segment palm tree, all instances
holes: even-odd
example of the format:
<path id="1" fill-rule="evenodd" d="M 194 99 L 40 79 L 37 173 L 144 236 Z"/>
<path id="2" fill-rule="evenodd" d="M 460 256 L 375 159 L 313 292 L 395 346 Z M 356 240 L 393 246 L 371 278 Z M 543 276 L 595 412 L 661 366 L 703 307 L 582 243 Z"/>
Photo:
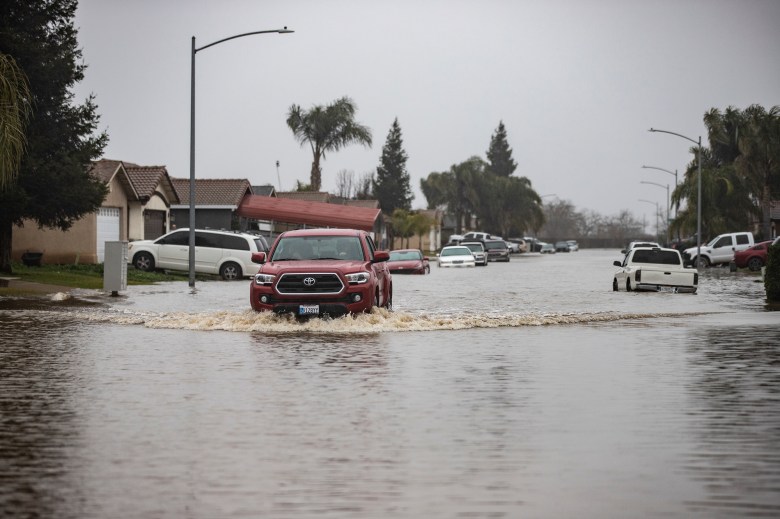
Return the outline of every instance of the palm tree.
<path id="1" fill-rule="evenodd" d="M 314 191 L 319 191 L 321 187 L 321 172 L 320 161 L 325 158 L 326 152 L 337 151 L 348 144 L 357 143 L 370 147 L 372 143 L 371 129 L 356 122 L 354 118 L 356 110 L 354 102 L 349 97 L 343 97 L 326 106 L 316 105 L 307 111 L 302 109 L 299 105 L 291 105 L 286 122 L 301 145 L 309 144 L 313 154 L 313 159 L 310 180 L 310 188 Z"/>
<path id="2" fill-rule="evenodd" d="M 743 111 L 730 106 L 722 113 L 715 108 L 705 114 L 704 121 L 708 129 L 713 161 L 717 167 L 731 167 L 735 170 L 736 178 L 744 187 L 744 196 L 748 198 L 755 207 L 754 213 L 762 221 L 762 235 L 769 238 L 771 225 L 770 214 L 770 204 L 773 197 L 772 186 L 777 184 L 776 180 L 780 174 L 780 105 L 767 110 L 759 105 L 752 105 Z"/>
<path id="3" fill-rule="evenodd" d="M 764 239 L 769 239 L 771 235 L 771 224 L 770 207 L 773 196 L 772 189 L 773 179 L 777 179 L 780 174 L 780 106 L 775 106 L 768 111 L 759 105 L 752 105 L 743 111 L 744 121 L 738 140 L 740 154 L 734 162 L 735 169 L 745 180 L 751 194 L 758 200 L 758 204 L 761 215 L 761 233 Z"/>
<path id="4" fill-rule="evenodd" d="M 26 144 L 25 127 L 31 111 L 31 97 L 26 76 L 11 56 L 0 53 L 0 191 L 5 190 L 15 181 L 24 152 Z"/>

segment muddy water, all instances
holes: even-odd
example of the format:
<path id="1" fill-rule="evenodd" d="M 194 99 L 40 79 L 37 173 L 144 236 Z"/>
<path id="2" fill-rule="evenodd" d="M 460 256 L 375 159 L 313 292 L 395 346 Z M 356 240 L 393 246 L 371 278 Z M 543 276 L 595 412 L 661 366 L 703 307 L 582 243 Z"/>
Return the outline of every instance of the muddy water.
<path id="1" fill-rule="evenodd" d="M 90 292 L 0 301 L 0 516 L 16 517 L 99 518 L 366 517 L 780 517 L 780 313 L 767 308 L 756 276 L 717 268 L 703 275 L 699 295 L 612 293 L 610 264 L 618 252 L 585 250 L 576 253 L 514 258 L 510 263 L 469 270 L 433 270 L 429 277 L 394 277 L 394 311 L 343 319 L 299 321 L 249 312 L 247 283 L 200 283 L 193 294 L 184 283 L 132 288 L 117 299 Z"/>

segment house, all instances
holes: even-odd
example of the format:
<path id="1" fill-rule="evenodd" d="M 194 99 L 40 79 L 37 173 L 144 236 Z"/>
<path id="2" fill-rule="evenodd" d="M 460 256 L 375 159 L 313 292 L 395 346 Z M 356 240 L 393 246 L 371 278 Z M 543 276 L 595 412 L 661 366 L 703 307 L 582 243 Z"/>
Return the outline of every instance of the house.
<path id="1" fill-rule="evenodd" d="M 35 221 L 25 221 L 23 226 L 13 228 L 12 258 L 18 261 L 25 252 L 43 252 L 42 262 L 54 264 L 63 263 L 102 263 L 104 258 L 105 242 L 110 241 L 155 238 L 169 230 L 169 207 L 179 201 L 165 166 L 144 166 L 116 160 L 101 159 L 90 164 L 90 172 L 108 185 L 108 194 L 97 212 L 86 215 L 77 221 L 66 231 L 55 229 L 39 229 Z"/>
<path id="2" fill-rule="evenodd" d="M 195 228 L 205 228 L 231 230 L 247 230 L 247 221 L 238 215 L 237 210 L 245 196 L 252 196 L 252 187 L 247 179 L 195 179 Z M 190 179 L 173 178 L 172 181 L 179 198 L 179 203 L 171 206 L 171 224 L 177 228 L 189 228 L 190 188 Z"/>

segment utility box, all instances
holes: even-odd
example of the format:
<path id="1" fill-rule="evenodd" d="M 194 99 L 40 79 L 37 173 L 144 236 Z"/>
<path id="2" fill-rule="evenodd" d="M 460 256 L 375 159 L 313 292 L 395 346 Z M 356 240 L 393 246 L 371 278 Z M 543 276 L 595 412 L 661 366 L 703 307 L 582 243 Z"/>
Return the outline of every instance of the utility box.
<path id="1" fill-rule="evenodd" d="M 127 270 L 128 248 L 128 242 L 124 241 L 107 241 L 105 244 L 104 267 L 104 291 L 111 292 L 111 296 L 117 296 L 119 291 L 123 291 L 127 289 Z"/>

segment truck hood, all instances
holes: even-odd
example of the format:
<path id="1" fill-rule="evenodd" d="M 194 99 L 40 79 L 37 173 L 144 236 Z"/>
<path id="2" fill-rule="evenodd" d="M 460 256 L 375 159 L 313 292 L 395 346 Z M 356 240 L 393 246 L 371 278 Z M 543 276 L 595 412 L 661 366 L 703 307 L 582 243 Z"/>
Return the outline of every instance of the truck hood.
<path id="1" fill-rule="evenodd" d="M 364 270 L 371 270 L 369 262 L 363 261 L 333 260 L 285 260 L 266 263 L 261 267 L 260 272 L 267 274 L 277 274 L 281 272 L 289 273 L 300 272 L 312 273 L 317 272 L 330 272 L 337 271 L 343 273 L 352 273 Z"/>

